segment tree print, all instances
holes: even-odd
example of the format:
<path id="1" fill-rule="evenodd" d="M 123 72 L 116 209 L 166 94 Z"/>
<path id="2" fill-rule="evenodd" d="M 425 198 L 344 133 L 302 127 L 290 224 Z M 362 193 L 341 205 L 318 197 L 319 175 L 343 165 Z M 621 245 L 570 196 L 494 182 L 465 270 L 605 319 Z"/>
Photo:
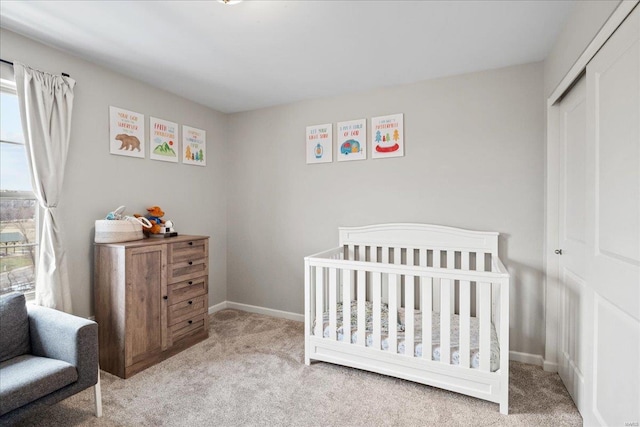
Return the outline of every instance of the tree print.
<path id="1" fill-rule="evenodd" d="M 187 159 L 191 159 L 192 155 L 190 147 L 191 146 L 187 146 L 185 154 L 185 158 Z"/>
<path id="2" fill-rule="evenodd" d="M 381 133 L 379 129 L 376 133 L 375 138 L 375 142 L 380 143 L 382 139 Z"/>
<path id="3" fill-rule="evenodd" d="M 399 133 L 398 129 L 395 129 L 393 135 L 393 139 L 396 143 L 399 139 Z"/>

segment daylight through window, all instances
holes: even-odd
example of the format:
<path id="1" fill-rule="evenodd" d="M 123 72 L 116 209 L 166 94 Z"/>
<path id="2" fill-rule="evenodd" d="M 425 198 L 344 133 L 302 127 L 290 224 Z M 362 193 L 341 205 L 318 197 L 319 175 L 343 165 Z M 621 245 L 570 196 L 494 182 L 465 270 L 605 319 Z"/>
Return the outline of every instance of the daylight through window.
<path id="1" fill-rule="evenodd" d="M 38 240 L 38 204 L 33 192 L 28 168 L 17 98 L 14 83 L 3 80 L 0 83 L 0 294 L 17 291 L 28 294 L 34 292 L 35 282 L 35 270 Z"/>

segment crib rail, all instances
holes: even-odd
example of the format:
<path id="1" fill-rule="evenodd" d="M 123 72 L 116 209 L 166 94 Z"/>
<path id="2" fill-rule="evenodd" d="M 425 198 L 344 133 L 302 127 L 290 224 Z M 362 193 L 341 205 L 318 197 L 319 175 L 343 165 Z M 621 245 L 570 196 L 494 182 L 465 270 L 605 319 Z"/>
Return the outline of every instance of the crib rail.
<path id="1" fill-rule="evenodd" d="M 329 340 L 337 341 L 338 303 L 343 302 L 343 319 L 351 319 L 353 313 L 357 318 L 355 329 L 357 341 L 351 345 L 351 320 L 343 321 L 343 344 L 366 347 L 365 305 L 368 300 L 373 306 L 372 349 L 381 350 L 381 309 L 383 301 L 389 307 L 388 345 L 385 351 L 396 353 L 398 344 L 397 321 L 398 309 L 404 308 L 404 357 L 414 357 L 417 327 L 414 323 L 414 312 L 419 309 L 422 313 L 422 360 L 451 365 L 451 314 L 458 314 L 459 324 L 459 368 L 470 368 L 471 317 L 475 316 L 479 322 L 479 371 L 490 372 L 491 323 L 494 324 L 500 345 L 500 368 L 508 368 L 508 325 L 508 321 L 509 299 L 509 274 L 499 258 L 490 254 L 459 251 L 419 248 L 360 247 L 356 245 L 346 245 L 305 258 L 308 329 L 315 323 L 315 329 L 306 332 L 322 338 L 324 330 L 323 313 L 329 312 Z M 432 361 L 432 313 L 439 313 L 440 327 L 440 361 Z M 351 300 L 356 301 L 356 313 L 351 312 Z"/>

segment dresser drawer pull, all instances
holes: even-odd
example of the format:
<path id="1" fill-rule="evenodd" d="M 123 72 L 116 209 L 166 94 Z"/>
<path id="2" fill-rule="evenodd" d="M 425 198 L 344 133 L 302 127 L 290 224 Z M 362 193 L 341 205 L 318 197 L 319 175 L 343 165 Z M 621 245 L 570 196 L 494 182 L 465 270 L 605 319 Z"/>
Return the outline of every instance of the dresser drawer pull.
<path id="1" fill-rule="evenodd" d="M 192 246 L 193 244 L 193 242 L 189 242 L 188 245 Z"/>
<path id="2" fill-rule="evenodd" d="M 193 320 L 189 320 L 188 323 L 191 324 L 193 323 Z"/>
<path id="3" fill-rule="evenodd" d="M 162 299 L 167 300 L 168 298 L 168 296 L 166 295 L 162 297 L 164 298 Z"/>
<path id="4" fill-rule="evenodd" d="M 191 265 L 194 263 L 191 261 L 189 261 L 188 264 Z"/>
<path id="5" fill-rule="evenodd" d="M 188 305 L 189 303 L 190 305 L 194 302 L 192 301 L 188 301 Z"/>
<path id="6" fill-rule="evenodd" d="M 189 281 L 188 284 L 191 285 L 193 284 L 193 281 Z"/>

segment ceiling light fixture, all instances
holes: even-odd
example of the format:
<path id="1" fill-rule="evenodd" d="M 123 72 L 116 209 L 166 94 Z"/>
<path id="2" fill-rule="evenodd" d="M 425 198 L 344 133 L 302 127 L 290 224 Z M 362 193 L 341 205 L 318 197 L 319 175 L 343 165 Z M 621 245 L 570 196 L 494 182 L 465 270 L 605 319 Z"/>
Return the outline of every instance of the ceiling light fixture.
<path id="1" fill-rule="evenodd" d="M 243 0 L 217 0 L 221 3 L 229 5 L 237 4 L 241 2 Z"/>

